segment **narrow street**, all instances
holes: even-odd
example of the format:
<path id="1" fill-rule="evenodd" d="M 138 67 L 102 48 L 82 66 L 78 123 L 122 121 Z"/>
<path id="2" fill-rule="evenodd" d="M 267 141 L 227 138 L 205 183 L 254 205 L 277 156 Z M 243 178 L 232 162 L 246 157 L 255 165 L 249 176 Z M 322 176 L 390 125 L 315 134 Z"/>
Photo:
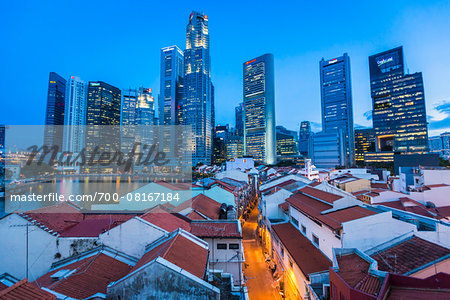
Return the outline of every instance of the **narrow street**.
<path id="1" fill-rule="evenodd" d="M 262 249 L 256 238 L 257 219 L 258 211 L 255 207 L 252 211 L 249 217 L 243 226 L 243 244 L 247 268 L 244 268 L 244 275 L 247 281 L 248 294 L 250 300 L 265 299 L 282 299 L 275 288 L 273 288 L 273 279 L 271 273 L 266 264 Z"/>

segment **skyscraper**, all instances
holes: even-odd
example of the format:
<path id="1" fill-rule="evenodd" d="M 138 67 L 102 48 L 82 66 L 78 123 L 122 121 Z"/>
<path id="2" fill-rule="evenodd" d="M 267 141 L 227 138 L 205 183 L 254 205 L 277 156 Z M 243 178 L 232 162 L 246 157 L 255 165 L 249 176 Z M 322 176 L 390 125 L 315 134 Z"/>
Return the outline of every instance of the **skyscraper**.
<path id="1" fill-rule="evenodd" d="M 311 130 L 311 126 L 309 121 L 302 121 L 300 125 L 299 132 L 299 151 L 302 156 L 307 157 L 311 157 L 310 142 L 310 137 L 312 133 Z"/>
<path id="2" fill-rule="evenodd" d="M 138 89 L 124 89 L 122 92 L 122 98 L 121 125 L 125 126 L 144 125 L 155 125 L 155 111 L 154 98 L 152 95 L 152 89 L 148 88 L 141 87 Z"/>
<path id="3" fill-rule="evenodd" d="M 210 57 L 208 23 L 208 19 L 205 14 L 197 12 L 192 12 L 189 18 L 189 22 L 186 28 L 186 49 L 184 52 L 184 74 L 183 117 L 183 125 L 188 125 L 192 126 L 192 138 L 191 148 L 193 155 L 192 161 L 194 165 L 200 162 L 207 164 L 211 164 L 212 148 L 212 110 L 211 87 Z"/>
<path id="4" fill-rule="evenodd" d="M 275 164 L 276 162 L 275 114 L 274 69 L 274 58 L 272 54 L 265 54 L 248 61 L 243 64 L 243 81 L 244 133 L 244 149 L 245 155 L 253 157 L 255 161 L 267 164 Z"/>
<path id="5" fill-rule="evenodd" d="M 363 129 L 355 129 L 355 160 L 357 165 L 364 165 L 364 157 L 365 153 L 370 152 L 374 152 L 375 150 L 375 137 L 374 130 L 371 128 L 365 128 Z"/>
<path id="6" fill-rule="evenodd" d="M 336 130 L 342 130 L 344 137 L 345 153 L 344 164 L 348 167 L 354 164 L 354 144 L 353 121 L 352 96 L 351 86 L 350 61 L 348 54 L 344 52 L 343 56 L 328 60 L 321 59 L 320 64 L 320 80 L 321 96 L 322 118 L 322 128 L 323 132 L 328 132 Z"/>
<path id="7" fill-rule="evenodd" d="M 276 144 L 277 154 L 281 161 L 289 161 L 294 162 L 299 159 L 298 152 L 298 135 L 296 131 L 289 130 L 282 126 L 276 126 Z"/>
<path id="8" fill-rule="evenodd" d="M 371 88 L 371 94 L 373 105 L 373 126 L 376 138 L 376 151 L 389 151 L 409 153 L 415 153 L 427 151 L 428 147 L 428 138 L 424 92 L 422 73 L 405 74 L 404 70 L 403 53 L 402 47 L 398 47 L 369 57 L 370 76 Z"/>
<path id="9" fill-rule="evenodd" d="M 84 130 L 84 125 L 86 125 L 86 109 L 87 87 L 86 82 L 76 76 L 71 76 L 68 81 L 66 89 L 66 96 L 64 130 L 64 143 L 63 147 L 64 151 L 68 151 L 74 153 L 80 152 L 84 146 L 85 133 Z"/>
<path id="10" fill-rule="evenodd" d="M 120 149 L 120 133 L 119 129 L 121 109 L 121 90 L 111 85 L 101 81 L 89 82 L 88 87 L 86 122 L 87 127 L 86 131 L 85 146 L 88 153 L 92 153 L 97 146 L 100 152 L 114 152 Z M 96 171 L 106 173 L 114 171 L 105 161 L 98 164 L 105 163 L 107 167 L 101 168 L 98 167 Z"/>
<path id="11" fill-rule="evenodd" d="M 345 162 L 345 143 L 344 145 L 345 138 L 342 130 L 331 130 L 327 132 L 320 132 L 313 135 L 311 139 L 312 147 L 312 160 L 315 166 L 319 168 L 334 168 L 339 166 L 343 166 Z"/>
<path id="12" fill-rule="evenodd" d="M 54 72 L 50 72 L 49 77 L 48 91 L 47 100 L 45 125 L 46 125 L 44 136 L 44 144 L 51 146 L 58 146 L 60 151 L 62 150 L 63 138 L 63 129 L 64 121 L 65 103 L 66 81 L 63 77 Z"/>
<path id="13" fill-rule="evenodd" d="M 241 136 L 245 135 L 244 134 L 244 128 L 243 109 L 243 103 L 238 103 L 240 104 L 236 107 L 235 108 L 235 125 L 236 135 Z"/>
<path id="14" fill-rule="evenodd" d="M 179 124 L 178 116 L 178 109 L 181 105 L 182 97 L 182 82 L 184 71 L 183 64 L 184 56 L 182 51 L 176 46 L 161 48 L 161 58 L 160 81 L 159 112 L 159 123 L 162 125 L 174 125 Z"/>

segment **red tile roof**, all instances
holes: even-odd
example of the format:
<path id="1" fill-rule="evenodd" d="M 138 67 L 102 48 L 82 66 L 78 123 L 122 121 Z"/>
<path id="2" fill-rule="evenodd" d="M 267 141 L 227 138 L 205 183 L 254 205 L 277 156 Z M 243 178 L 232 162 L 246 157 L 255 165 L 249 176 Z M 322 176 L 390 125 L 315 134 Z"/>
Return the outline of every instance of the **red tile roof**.
<path id="1" fill-rule="evenodd" d="M 369 216 L 377 214 L 376 212 L 370 210 L 360 206 L 353 206 L 324 214 L 317 217 L 320 221 L 335 230 L 342 227 L 342 223 L 351 221 Z"/>
<path id="2" fill-rule="evenodd" d="M 102 293 L 106 294 L 107 285 L 112 282 L 120 279 L 128 274 L 132 267 L 125 263 L 100 252 L 95 252 L 90 256 L 61 267 L 51 271 L 39 278 L 34 283 L 40 286 L 45 287 L 61 294 L 78 299 L 83 299 L 98 293 Z M 77 270 L 65 278 L 55 281 L 51 276 L 60 270 Z"/>
<path id="3" fill-rule="evenodd" d="M 272 225 L 272 230 L 282 243 L 304 275 L 306 276 L 311 273 L 327 270 L 332 264 L 330 260 L 290 223 Z"/>
<path id="4" fill-rule="evenodd" d="M 400 200 L 386 202 L 376 203 L 377 205 L 381 205 L 401 210 L 406 211 L 424 216 L 432 218 L 439 218 L 437 215 L 438 213 L 436 209 L 430 209 L 426 208 L 423 204 L 415 200 L 411 199 L 407 197 L 402 197 L 398 199 Z"/>
<path id="5" fill-rule="evenodd" d="M 234 221 L 193 221 L 191 224 L 191 232 L 192 234 L 201 238 L 214 237 L 220 238 L 221 237 L 237 238 L 241 238 L 242 234 L 239 229 L 237 224 L 238 220 Z"/>
<path id="6" fill-rule="evenodd" d="M 219 215 L 221 206 L 221 204 L 209 197 L 203 194 L 200 194 L 178 205 L 173 211 L 176 212 L 180 212 L 188 208 L 191 208 L 199 213 L 204 215 L 209 218 L 214 220 L 219 219 Z"/>
<path id="7" fill-rule="evenodd" d="M 289 210 L 289 204 L 288 202 L 284 202 L 278 205 L 282 210 L 287 211 Z"/>
<path id="8" fill-rule="evenodd" d="M 31 300 L 29 299 L 38 300 L 51 300 L 56 299 L 56 296 L 46 291 L 41 289 L 34 285 L 28 282 L 27 279 L 24 279 L 11 286 L 0 290 L 0 299 L 5 300 Z"/>
<path id="9" fill-rule="evenodd" d="M 415 236 L 380 252 L 378 252 L 371 257 L 378 261 L 378 269 L 384 271 L 400 274 L 404 274 L 414 270 L 424 265 L 434 261 L 442 257 L 450 254 L 450 249 L 443 247 Z"/>
<path id="10" fill-rule="evenodd" d="M 87 218 L 79 223 L 65 230 L 61 233 L 60 237 L 97 237 L 101 234 L 121 224 L 134 217 L 133 215 L 122 215 L 111 214 L 107 215 L 102 215 L 86 216 Z"/>
<path id="11" fill-rule="evenodd" d="M 31 222 L 35 223 L 39 226 L 43 226 L 43 230 L 49 231 L 51 230 L 57 233 L 61 233 L 66 229 L 83 220 L 84 216 L 79 210 L 67 202 L 62 203 L 54 206 L 46 207 L 30 211 L 23 213 L 18 214 Z"/>
<path id="12" fill-rule="evenodd" d="M 386 189 L 387 191 L 388 187 L 387 183 L 373 182 L 371 182 L 371 188 L 384 189 Z"/>
<path id="13" fill-rule="evenodd" d="M 143 219 L 167 231 L 171 232 L 179 228 L 181 228 L 187 231 L 190 231 L 190 226 L 189 222 L 175 214 L 170 213 L 163 209 L 158 207 L 140 216 Z"/>
<path id="14" fill-rule="evenodd" d="M 312 187 L 313 187 L 317 186 L 321 184 L 321 182 L 315 181 L 312 182 L 308 185 Z"/>
<path id="15" fill-rule="evenodd" d="M 446 184 L 443 184 L 444 183 L 440 184 L 434 184 L 426 185 L 426 187 L 430 189 L 433 188 L 446 187 L 450 185 Z"/>
<path id="16" fill-rule="evenodd" d="M 0 291 L 1 291 L 5 289 L 9 287 L 1 282 L 0 283 Z"/>
<path id="17" fill-rule="evenodd" d="M 161 257 L 183 269 L 196 276 L 203 279 L 207 267 L 208 253 L 208 249 L 200 245 L 182 234 L 178 233 L 146 252 L 132 270 L 132 272 L 138 269 L 158 257 Z"/>
<path id="18" fill-rule="evenodd" d="M 336 257 L 339 268 L 339 272 L 335 273 L 342 279 L 351 287 L 362 292 L 372 295 L 377 295 L 381 289 L 382 283 L 382 279 L 372 275 L 369 273 L 370 267 L 370 263 L 364 259 L 356 253 L 349 253 L 351 254 L 338 255 L 337 253 Z"/>
<path id="19" fill-rule="evenodd" d="M 343 198 L 342 196 L 323 191 L 309 186 L 307 186 L 303 188 L 299 190 L 299 191 L 312 197 L 320 199 L 327 202 L 331 204 L 335 201 L 340 199 Z"/>
<path id="20" fill-rule="evenodd" d="M 300 193 L 296 193 L 285 200 L 290 204 L 290 205 L 309 216 L 314 218 L 322 214 L 321 212 L 332 208 L 332 205 L 327 204 L 323 202 L 319 201 L 304 194 Z"/>
<path id="21" fill-rule="evenodd" d="M 192 220 L 206 220 L 208 219 L 204 216 L 199 214 L 197 211 L 193 210 L 191 212 L 186 215 L 186 217 L 187 217 Z"/>

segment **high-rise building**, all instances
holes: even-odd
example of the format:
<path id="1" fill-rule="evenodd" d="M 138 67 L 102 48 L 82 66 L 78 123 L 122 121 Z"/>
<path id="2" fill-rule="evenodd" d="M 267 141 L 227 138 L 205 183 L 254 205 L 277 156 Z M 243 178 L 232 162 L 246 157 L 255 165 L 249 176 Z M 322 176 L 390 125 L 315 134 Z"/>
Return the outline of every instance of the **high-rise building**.
<path id="1" fill-rule="evenodd" d="M 370 152 L 374 152 L 375 150 L 375 137 L 374 130 L 371 128 L 365 128 L 363 129 L 355 129 L 355 158 L 356 164 L 360 166 L 365 164 L 364 163 L 364 157 L 365 153 Z"/>
<path id="2" fill-rule="evenodd" d="M 371 90 L 371 94 L 373 106 L 373 126 L 376 138 L 376 151 L 386 151 L 406 153 L 420 153 L 428 150 L 428 138 L 424 92 L 422 73 L 405 74 L 404 70 L 403 51 L 402 47 L 398 47 L 387 51 L 370 56 L 369 59 Z"/>
<path id="3" fill-rule="evenodd" d="M 282 156 L 289 156 L 298 155 L 298 136 L 296 131 L 293 131 L 289 130 L 282 126 L 276 126 L 276 131 L 277 151 L 277 155 Z"/>
<path id="4" fill-rule="evenodd" d="M 213 163 L 219 165 L 225 162 L 226 160 L 226 145 L 229 135 L 229 126 L 227 125 L 220 125 L 219 123 L 219 125 L 215 127 L 213 154 Z"/>
<path id="5" fill-rule="evenodd" d="M 138 98 L 139 90 L 129 88 L 131 89 L 123 89 L 121 94 L 122 98 L 121 111 L 121 125 L 125 126 L 134 125 L 135 125 L 136 113 L 137 100 Z"/>
<path id="6" fill-rule="evenodd" d="M 272 54 L 265 54 L 248 61 L 243 64 L 243 86 L 244 128 L 244 151 L 246 156 L 251 156 L 258 162 L 272 165 L 276 163 L 276 148 L 275 125 L 275 110 L 274 65 L 274 58 Z"/>
<path id="7" fill-rule="evenodd" d="M 233 135 L 229 136 L 226 142 L 226 159 L 229 160 L 243 157 L 244 153 L 243 136 Z"/>
<path id="8" fill-rule="evenodd" d="M 80 152 L 84 146 L 85 137 L 85 133 L 84 131 L 86 123 L 86 109 L 87 85 L 85 81 L 76 76 L 71 76 L 67 82 L 66 91 L 64 130 L 64 143 L 63 147 L 64 151 L 68 151 L 74 153 Z"/>
<path id="9" fill-rule="evenodd" d="M 235 108 L 235 125 L 236 135 L 240 136 L 244 136 L 244 127 L 243 108 L 243 103 L 241 103 L 236 107 Z"/>
<path id="10" fill-rule="evenodd" d="M 345 151 L 345 138 L 342 130 L 329 130 L 331 131 L 317 133 L 312 136 L 312 159 L 315 166 L 319 168 L 334 168 L 340 166 L 344 166 L 346 154 Z"/>
<path id="11" fill-rule="evenodd" d="M 351 84 L 350 59 L 346 52 L 342 56 L 329 60 L 320 60 L 320 76 L 322 119 L 322 131 L 327 132 L 341 129 L 344 135 L 345 153 L 346 151 L 344 165 L 348 167 L 352 166 L 354 162 L 354 146 L 353 123 L 352 93 Z"/>
<path id="12" fill-rule="evenodd" d="M 190 150 L 193 152 L 192 162 L 194 165 L 200 162 L 207 164 L 211 164 L 212 148 L 212 112 L 210 58 L 208 23 L 208 19 L 205 14 L 197 12 L 192 12 L 189 18 L 189 22 L 186 28 L 186 49 L 184 52 L 184 78 L 183 82 L 184 86 L 183 103 L 183 125 L 190 125 L 192 128 L 192 138 Z"/>
<path id="13" fill-rule="evenodd" d="M 438 136 L 430 137 L 429 140 L 429 151 L 432 153 L 437 153 L 439 154 L 446 159 L 450 159 L 450 133 L 448 132 L 444 132 L 446 133 L 443 133 Z"/>
<path id="14" fill-rule="evenodd" d="M 159 105 L 159 123 L 162 125 L 175 125 L 179 124 L 179 120 L 178 116 L 179 112 L 179 107 L 181 107 L 182 95 L 182 90 L 183 86 L 182 83 L 184 71 L 183 64 L 184 56 L 182 51 L 176 46 L 161 48 L 160 88 Z"/>
<path id="15" fill-rule="evenodd" d="M 155 125 L 155 109 L 154 98 L 152 95 L 152 89 L 140 87 L 139 89 L 124 89 L 122 92 L 121 121 L 121 125 L 125 126 L 144 125 Z"/>
<path id="16" fill-rule="evenodd" d="M 312 135 L 311 126 L 309 121 L 302 121 L 300 125 L 299 132 L 299 141 L 298 146 L 300 154 L 305 157 L 310 157 L 311 155 L 311 147 L 310 136 Z"/>
<path id="17" fill-rule="evenodd" d="M 101 81 L 89 82 L 88 87 L 86 122 L 86 130 L 85 147 L 88 153 L 93 153 L 96 147 L 101 152 L 114 152 L 120 149 L 120 130 L 119 130 L 121 110 L 121 90 L 111 85 Z M 96 171 L 106 173 L 114 171 L 113 168 L 107 165 L 106 161 L 100 162 L 99 158 L 99 164 L 106 164 L 104 168 L 97 167 Z"/>
<path id="18" fill-rule="evenodd" d="M 65 103 L 66 84 L 66 80 L 55 72 L 50 72 L 49 77 L 48 91 L 47 100 L 46 112 L 44 140 L 44 144 L 50 146 L 57 146 L 60 151 L 62 150 L 63 140 L 63 127 L 64 123 Z"/>

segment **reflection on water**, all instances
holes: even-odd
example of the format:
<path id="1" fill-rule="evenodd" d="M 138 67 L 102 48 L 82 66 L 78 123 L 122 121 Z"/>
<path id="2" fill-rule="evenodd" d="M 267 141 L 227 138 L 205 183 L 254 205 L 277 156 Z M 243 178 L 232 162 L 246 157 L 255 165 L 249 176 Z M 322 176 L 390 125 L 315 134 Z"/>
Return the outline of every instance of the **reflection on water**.
<path id="1" fill-rule="evenodd" d="M 63 195 L 65 199 L 69 199 L 70 195 L 75 200 L 77 195 L 90 195 L 94 196 L 97 192 L 97 202 L 84 201 L 80 202 L 74 201 L 73 203 L 83 208 L 90 209 L 92 204 L 107 203 L 114 203 L 113 198 L 118 199 L 127 193 L 131 192 L 151 182 L 151 180 L 134 180 L 130 177 L 124 177 L 104 176 L 100 177 L 88 176 L 78 176 L 74 177 L 67 177 L 55 178 L 46 182 L 26 184 L 7 189 L 6 197 L 12 194 L 17 195 L 49 195 L 54 194 L 58 195 Z M 6 206 L 6 211 L 10 212 L 18 210 L 25 211 L 54 205 L 58 202 L 50 201 L 31 201 L 27 202 L 11 201 L 7 201 Z M 100 193 L 109 194 L 110 201 L 98 201 Z"/>

